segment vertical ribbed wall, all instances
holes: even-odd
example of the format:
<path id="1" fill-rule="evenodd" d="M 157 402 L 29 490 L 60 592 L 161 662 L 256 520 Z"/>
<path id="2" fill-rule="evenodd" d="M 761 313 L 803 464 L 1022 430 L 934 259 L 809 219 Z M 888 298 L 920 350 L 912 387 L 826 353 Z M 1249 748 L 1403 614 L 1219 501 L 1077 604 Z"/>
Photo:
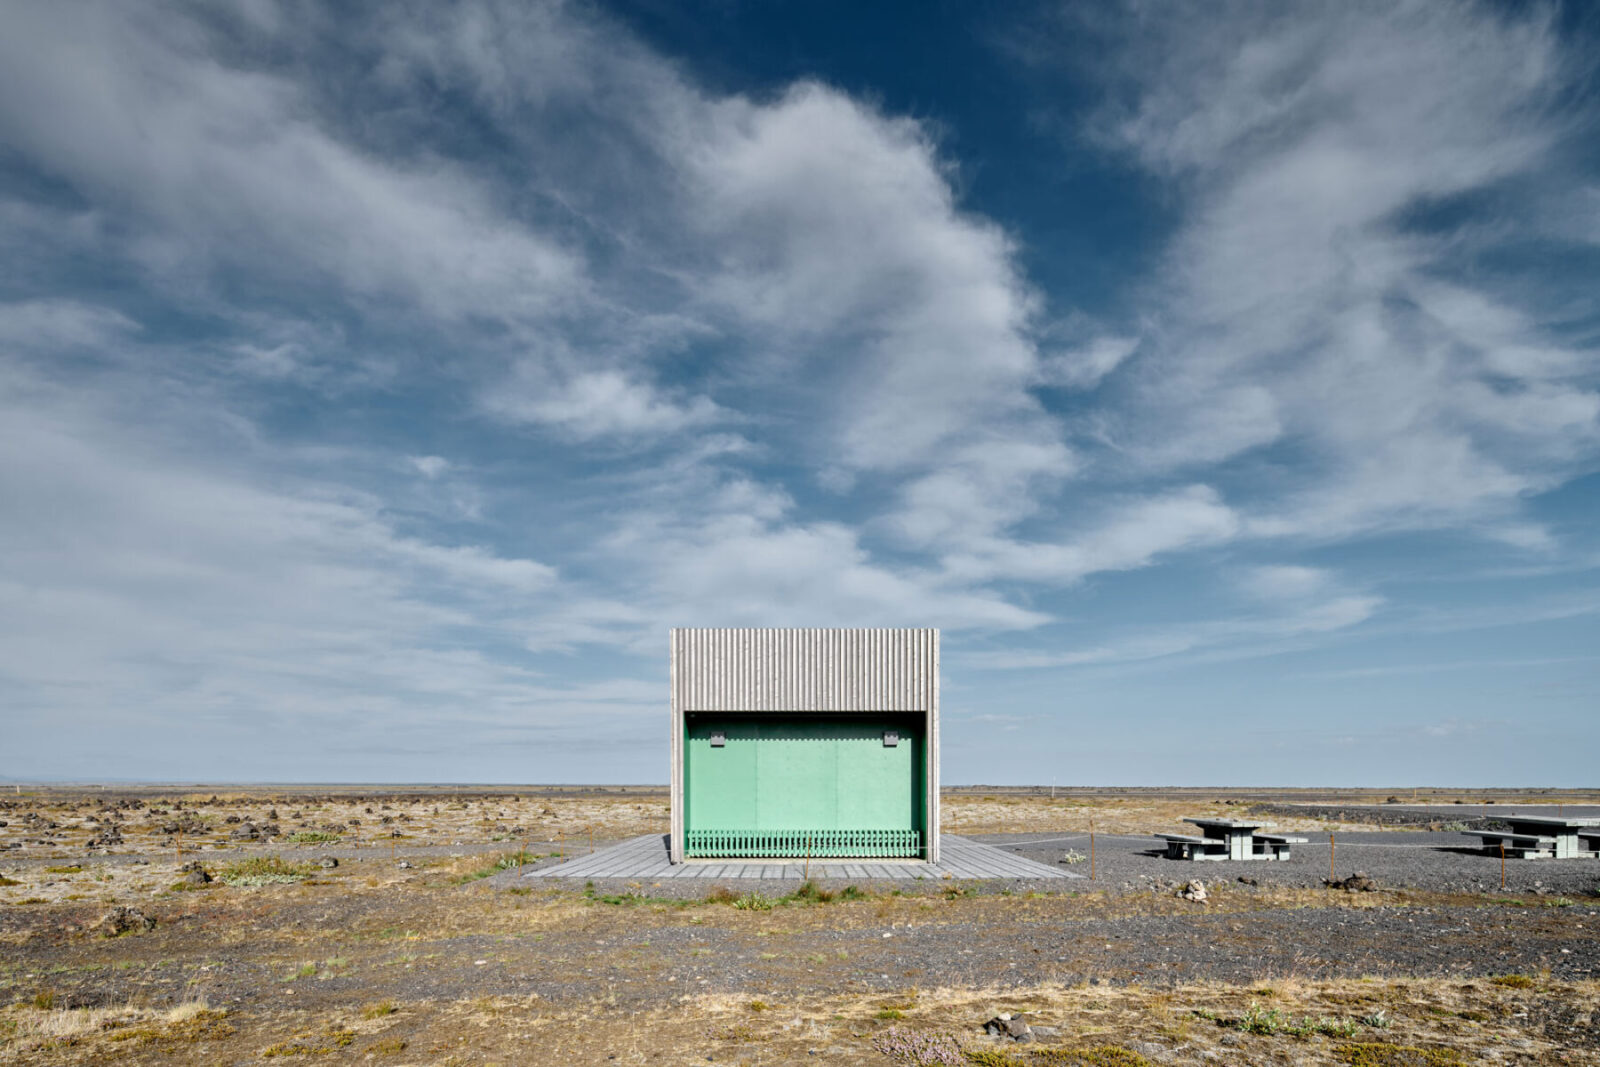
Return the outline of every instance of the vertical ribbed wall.
<path id="1" fill-rule="evenodd" d="M 670 635 L 671 803 L 670 857 L 675 864 L 685 861 L 683 735 L 686 712 L 866 712 L 907 711 L 923 713 L 926 742 L 925 824 L 920 829 L 925 859 L 936 864 L 940 861 L 939 631 L 935 629 L 673 629 Z"/>
<path id="2" fill-rule="evenodd" d="M 672 702 L 675 712 L 696 711 L 930 711 L 938 706 L 937 629 L 675 629 L 671 631 Z"/>

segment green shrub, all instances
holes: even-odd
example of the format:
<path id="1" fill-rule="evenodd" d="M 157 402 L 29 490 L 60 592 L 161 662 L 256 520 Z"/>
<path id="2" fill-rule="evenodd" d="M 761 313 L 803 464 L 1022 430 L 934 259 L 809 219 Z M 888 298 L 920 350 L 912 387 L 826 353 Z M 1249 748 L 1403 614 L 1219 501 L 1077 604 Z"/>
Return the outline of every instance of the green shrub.
<path id="1" fill-rule="evenodd" d="M 290 863 L 277 855 L 251 857 L 222 867 L 218 873 L 218 879 L 229 885 L 241 887 L 256 887 L 271 884 L 284 884 L 300 882 L 312 876 L 318 870 L 310 863 Z"/>

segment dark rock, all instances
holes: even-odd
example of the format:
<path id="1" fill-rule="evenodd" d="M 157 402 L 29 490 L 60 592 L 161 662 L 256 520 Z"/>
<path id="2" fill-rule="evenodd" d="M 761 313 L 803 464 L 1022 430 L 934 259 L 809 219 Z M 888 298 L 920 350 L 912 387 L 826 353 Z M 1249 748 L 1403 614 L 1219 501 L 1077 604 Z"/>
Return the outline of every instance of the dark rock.
<path id="1" fill-rule="evenodd" d="M 1250 886 L 1257 886 L 1259 883 L 1257 878 L 1241 875 L 1237 879 L 1238 882 Z"/>
<path id="2" fill-rule="evenodd" d="M 1024 1015 L 1001 1014 L 985 1022 L 983 1029 L 988 1034 L 1018 1042 L 1031 1042 L 1034 1038 L 1033 1032 Z"/>
<path id="3" fill-rule="evenodd" d="M 339 862 L 337 858 L 330 856 L 325 856 L 320 859 L 319 864 L 322 869 L 333 869 L 339 867 Z"/>
<path id="4" fill-rule="evenodd" d="M 1363 872 L 1357 872 L 1344 879 L 1324 879 L 1324 884 L 1330 888 L 1339 889 L 1349 892 L 1369 892 L 1376 891 L 1378 886 L 1370 877 Z"/>
<path id="5" fill-rule="evenodd" d="M 139 909 L 126 906 L 119 906 L 114 908 L 103 917 L 99 925 L 104 935 L 108 937 L 115 937 L 130 932 L 148 931 L 155 927 L 157 921 L 152 917 L 147 916 Z"/>

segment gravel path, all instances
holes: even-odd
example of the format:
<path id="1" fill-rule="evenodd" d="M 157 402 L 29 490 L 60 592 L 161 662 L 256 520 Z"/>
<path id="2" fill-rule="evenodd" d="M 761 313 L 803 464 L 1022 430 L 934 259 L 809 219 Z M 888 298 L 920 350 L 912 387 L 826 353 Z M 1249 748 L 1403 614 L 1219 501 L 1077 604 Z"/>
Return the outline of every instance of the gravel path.
<path id="1" fill-rule="evenodd" d="M 1384 887 L 1495 894 L 1501 893 L 1501 860 L 1478 852 L 1479 839 L 1459 832 L 1386 831 L 1334 835 L 1333 856 L 1337 878 L 1360 870 Z M 1095 835 L 1095 881 L 1098 887 L 1115 892 L 1170 885 L 1195 878 L 1203 880 L 1254 878 L 1263 886 L 1319 887 L 1330 874 L 1329 834 L 1305 833 L 1310 843 L 1293 846 L 1293 858 L 1286 862 L 1195 862 L 1164 859 L 1153 836 Z M 1600 860 L 1510 860 L 1505 862 L 1506 892 L 1581 896 L 1600 895 Z M 1088 834 L 1010 834 L 978 836 L 974 839 L 997 845 L 1042 863 L 1057 864 L 1069 849 L 1087 856 L 1089 845 Z M 1087 873 L 1088 860 L 1070 865 L 1071 870 Z"/>

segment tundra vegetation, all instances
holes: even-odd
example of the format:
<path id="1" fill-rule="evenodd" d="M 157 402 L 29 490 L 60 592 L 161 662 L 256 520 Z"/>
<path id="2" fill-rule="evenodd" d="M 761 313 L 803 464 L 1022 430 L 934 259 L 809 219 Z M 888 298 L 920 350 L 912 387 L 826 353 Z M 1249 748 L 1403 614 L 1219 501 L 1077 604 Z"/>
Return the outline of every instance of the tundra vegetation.
<path id="1" fill-rule="evenodd" d="M 671 895 L 659 885 L 562 884 L 518 878 L 521 869 L 666 826 L 665 796 L 641 791 L 413 792 L 292 794 L 240 790 L 223 794 L 21 791 L 0 801 L 0 1064 L 319 1062 L 412 1064 L 785 1063 L 1035 1065 L 1252 1064 L 1409 1065 L 1588 1063 L 1600 1056 L 1600 984 L 1582 972 L 1598 955 L 1600 896 L 1586 890 L 1461 892 L 1389 884 L 1358 894 L 1316 886 L 1243 883 L 1201 864 L 1174 874 L 1210 878 L 1205 904 L 1126 884 L 857 883 L 820 871 L 806 884 L 703 883 Z M 1248 812 L 1253 797 L 1117 795 L 1020 796 L 996 792 L 946 797 L 947 831 L 1146 834 L 1182 830 L 1181 816 Z M 1273 820 L 1287 830 L 1375 831 L 1377 825 L 1313 815 Z M 986 1035 L 983 1024 L 1003 1014 L 1027 1021 L 1032 1040 Z"/>

